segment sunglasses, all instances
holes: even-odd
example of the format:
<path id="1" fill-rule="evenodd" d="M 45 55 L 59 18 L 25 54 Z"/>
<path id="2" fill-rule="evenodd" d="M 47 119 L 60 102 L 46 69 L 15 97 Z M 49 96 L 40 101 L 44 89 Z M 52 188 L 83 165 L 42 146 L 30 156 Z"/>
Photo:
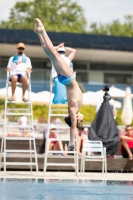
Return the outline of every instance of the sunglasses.
<path id="1" fill-rule="evenodd" d="M 24 48 L 18 48 L 18 50 L 24 50 Z"/>
<path id="2" fill-rule="evenodd" d="M 128 129 L 125 130 L 127 131 L 132 131 L 132 128 Z"/>
<path id="3" fill-rule="evenodd" d="M 65 52 L 63 51 L 58 51 L 59 54 L 65 54 Z"/>

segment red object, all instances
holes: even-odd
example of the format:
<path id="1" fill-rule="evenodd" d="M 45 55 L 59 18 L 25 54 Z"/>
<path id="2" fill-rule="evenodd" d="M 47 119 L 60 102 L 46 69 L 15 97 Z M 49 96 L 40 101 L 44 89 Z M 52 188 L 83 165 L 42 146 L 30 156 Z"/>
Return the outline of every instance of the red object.
<path id="1" fill-rule="evenodd" d="M 127 140 L 127 142 L 129 149 L 132 148 L 133 148 L 133 141 L 131 140 Z M 122 146 L 121 144 L 120 152 L 122 153 Z M 121 139 L 120 142 L 121 143 L 122 143 Z M 133 138 L 133 134 L 132 137 L 130 138 Z M 127 136 L 127 134 L 124 135 Z"/>
<path id="2" fill-rule="evenodd" d="M 49 138 L 57 138 L 57 135 L 55 134 L 52 135 L 54 136 L 49 135 Z M 56 144 L 58 142 L 56 141 L 51 141 L 52 144 Z"/>
<path id="3" fill-rule="evenodd" d="M 110 155 L 108 156 L 106 157 L 108 158 L 114 158 L 114 155 Z"/>

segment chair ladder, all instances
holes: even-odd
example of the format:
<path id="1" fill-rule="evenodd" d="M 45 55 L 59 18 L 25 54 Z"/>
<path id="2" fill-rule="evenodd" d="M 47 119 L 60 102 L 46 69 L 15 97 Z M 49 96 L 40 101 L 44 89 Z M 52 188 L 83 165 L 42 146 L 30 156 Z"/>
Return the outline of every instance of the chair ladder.
<path id="1" fill-rule="evenodd" d="M 4 157 L 4 163 L 3 161 L 4 167 L 4 173 L 6 173 L 6 166 L 9 165 L 29 165 L 32 173 L 32 166 L 35 166 L 37 173 L 38 171 L 38 165 L 36 149 L 36 145 L 34 133 L 33 116 L 32 107 L 32 103 L 30 99 L 31 85 L 30 79 L 30 75 L 29 74 L 28 93 L 28 100 L 27 102 L 17 101 L 12 102 L 8 101 L 8 92 L 9 82 L 7 77 L 6 86 L 6 94 L 5 103 L 4 122 L 4 133 L 2 137 L 1 146 L 1 162 L 2 160 L 2 150 L 5 150 L 3 151 Z M 28 125 L 25 127 L 28 132 L 30 133 L 29 137 L 9 137 L 5 135 L 7 135 L 7 131 L 12 128 L 16 132 L 20 132 L 19 128 L 22 128 L 21 125 L 17 124 L 13 125 L 9 122 L 8 124 L 7 122 L 8 116 L 22 116 L 20 115 L 27 116 L 28 120 L 30 123 L 30 125 Z M 12 140 L 21 141 L 25 141 L 25 140 L 29 141 L 29 150 L 17 149 L 7 149 L 7 141 L 14 141 Z M 15 157 L 21 157 L 20 153 L 23 153 L 23 158 L 27 153 L 29 154 L 30 162 L 7 162 L 6 158 L 6 154 L 9 153 L 16 153 Z M 9 104 L 15 104 L 13 103 L 25 105 L 24 106 L 23 108 L 11 108 L 10 109 Z M 34 157 L 34 163 L 32 160 Z M 32 148 L 33 145 L 33 150 Z M 2 167 L 2 162 L 1 165 Z M 4 145 L 4 149 L 3 147 Z"/>
<path id="2" fill-rule="evenodd" d="M 78 134 L 76 134 L 75 143 L 76 143 L 75 146 L 76 147 L 75 151 L 50 151 L 48 148 L 49 140 L 53 140 L 50 138 L 49 139 L 50 129 L 50 121 L 51 117 L 55 116 L 60 117 L 64 117 L 69 115 L 67 114 L 53 114 L 52 111 L 51 106 L 52 108 L 52 88 L 53 86 L 52 81 L 52 77 L 50 77 L 50 100 L 49 104 L 48 119 L 47 129 L 46 140 L 45 150 L 44 165 L 44 176 L 46 176 L 46 171 L 48 166 L 71 166 L 75 168 L 76 176 L 78 176 L 79 169 L 78 154 Z M 48 162 L 49 153 L 70 153 L 74 154 L 74 163 L 52 163 Z M 59 139 L 53 139 L 54 141 Z M 63 141 L 64 141 L 64 139 L 60 139 Z M 67 156 L 64 157 L 67 158 Z M 54 159 L 54 154 L 53 157 Z M 66 139 L 65 140 L 66 142 Z M 50 157 L 51 159 L 51 156 Z"/>

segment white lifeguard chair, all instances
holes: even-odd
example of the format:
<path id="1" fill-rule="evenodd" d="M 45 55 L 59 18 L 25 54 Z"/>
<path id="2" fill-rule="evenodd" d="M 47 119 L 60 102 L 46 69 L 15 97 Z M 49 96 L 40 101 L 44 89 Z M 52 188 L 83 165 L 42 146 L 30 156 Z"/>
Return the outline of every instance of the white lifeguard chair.
<path id="1" fill-rule="evenodd" d="M 54 113 L 58 110 L 59 112 L 59 106 L 62 104 L 57 104 L 57 110 L 56 108 L 52 109 L 52 93 L 53 83 L 52 76 L 51 74 L 50 81 L 50 100 L 49 104 L 48 119 L 47 131 L 46 138 L 45 149 L 44 166 L 44 176 L 46 175 L 46 171 L 48 166 L 72 166 L 75 170 L 77 177 L 78 175 L 79 170 L 78 153 L 78 134 L 76 134 L 75 143 L 75 150 L 73 151 L 63 150 L 65 151 L 49 150 L 48 147 L 49 141 L 59 141 L 57 140 L 66 141 L 66 140 L 69 141 L 70 139 L 71 138 L 66 139 L 62 139 L 58 138 L 57 139 L 53 138 L 49 138 L 50 130 L 50 125 L 51 117 L 64 117 L 68 116 L 68 108 L 66 113 L 66 109 L 63 110 L 61 109 L 62 112 L 58 113 L 60 114 Z M 51 154 L 62 153 L 72 154 L 75 156 L 69 156 L 70 159 L 70 157 L 75 161 L 71 163 L 67 163 L 63 162 L 63 163 L 48 162 L 48 158 L 53 158 L 56 156 L 54 155 L 51 156 Z M 57 127 L 60 128 L 60 131 L 57 132 L 62 132 L 61 128 L 62 129 L 66 128 L 70 130 L 70 128 L 66 125 L 67 126 L 63 125 L 65 126 Z M 68 158 L 68 156 L 64 156 L 64 160 L 66 158 Z M 59 159 L 63 157 L 58 156 L 58 160 Z M 56 105 L 55 103 L 54 105 Z"/>
<path id="2" fill-rule="evenodd" d="M 31 88 L 31 84 L 30 73 L 28 75 L 28 101 L 26 102 L 22 102 L 22 100 L 18 100 L 12 101 L 13 102 L 8 101 L 8 89 L 11 84 L 11 82 L 9 80 L 9 72 L 7 72 L 6 89 L 5 103 L 4 122 L 4 133 L 2 137 L 1 146 L 1 166 L 4 165 L 4 173 L 6 173 L 6 166 L 9 165 L 17 165 L 22 166 L 20 165 L 26 166 L 26 165 L 30 166 L 31 171 L 32 173 L 32 166 L 35 166 L 37 173 L 38 171 L 38 165 L 36 149 L 35 137 L 34 132 L 33 117 L 32 106 L 32 102 L 30 99 Z M 20 129 L 22 129 L 22 126 L 17 123 L 12 124 L 10 121 L 8 123 L 8 117 L 13 116 L 19 117 L 22 116 L 22 115 L 27 117 L 29 122 L 29 124 L 25 127 L 24 127 L 28 134 L 26 137 L 21 136 L 21 133 Z M 23 150 L 25 149 L 16 149 L 15 150 L 14 145 L 12 149 L 7 149 L 7 141 L 14 141 L 12 140 L 19 141 L 29 141 L 29 149 Z M 5 159 L 9 157 L 21 158 L 29 158 L 30 160 L 30 162 L 7 162 L 7 159 Z M 7 135 L 8 131 L 11 131 L 15 133 L 20 133 L 20 136 L 9 136 Z M 13 104 L 21 104 L 21 108 L 14 108 L 9 106 Z M 4 161 L 2 164 L 2 155 L 4 157 Z M 17 85 L 22 85 L 19 83 L 17 83 Z M 31 160 L 35 159 L 34 160 L 34 161 Z M 3 150 L 3 154 L 2 152 Z"/>

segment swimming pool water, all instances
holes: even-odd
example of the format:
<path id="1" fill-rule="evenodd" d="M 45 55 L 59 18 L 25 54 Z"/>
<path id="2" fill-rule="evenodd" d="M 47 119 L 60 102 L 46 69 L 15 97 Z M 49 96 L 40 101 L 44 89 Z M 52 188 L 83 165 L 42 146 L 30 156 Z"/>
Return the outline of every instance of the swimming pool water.
<path id="1" fill-rule="evenodd" d="M 77 180 L 55 180 L 29 179 L 0 179 L 0 200 L 132 200 L 133 198 L 133 182 L 129 181 L 99 181 Z"/>

